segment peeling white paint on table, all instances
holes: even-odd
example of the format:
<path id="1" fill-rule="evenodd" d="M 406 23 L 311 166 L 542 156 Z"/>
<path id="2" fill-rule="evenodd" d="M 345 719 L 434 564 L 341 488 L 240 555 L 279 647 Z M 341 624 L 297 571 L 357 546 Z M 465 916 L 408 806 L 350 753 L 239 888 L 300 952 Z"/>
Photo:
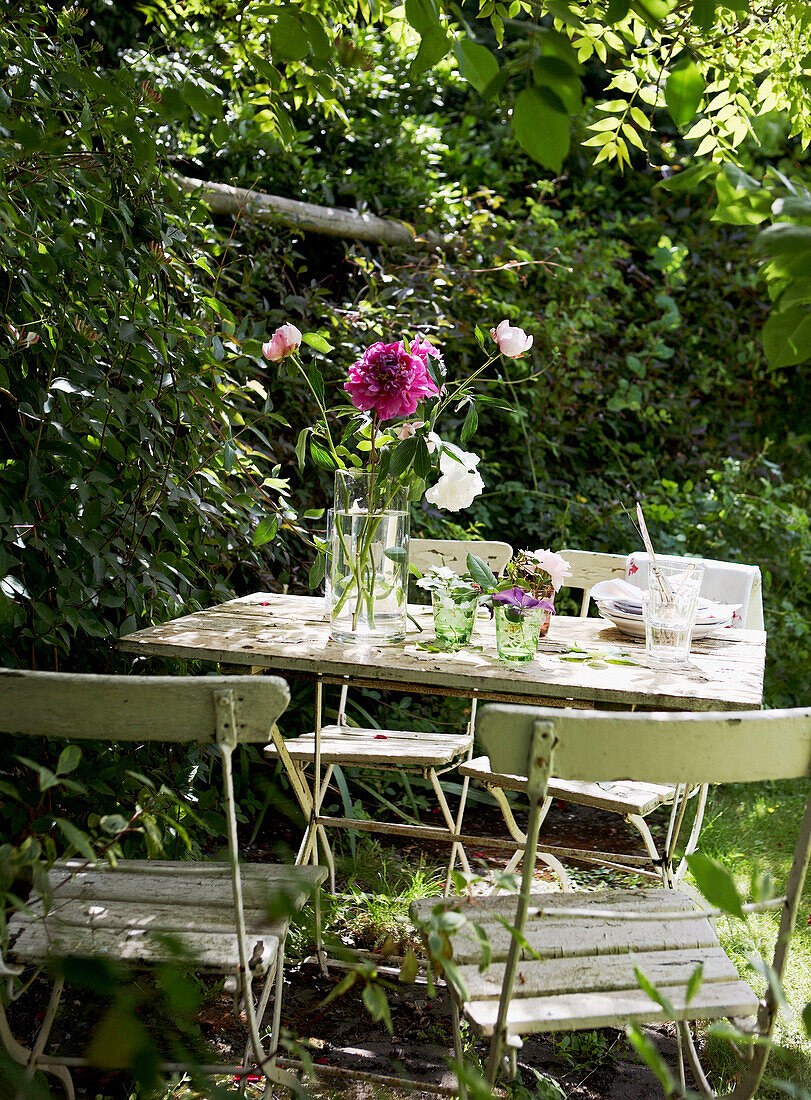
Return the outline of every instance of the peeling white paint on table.
<path id="1" fill-rule="evenodd" d="M 194 658 L 306 676 L 327 683 L 342 683 L 348 678 L 356 685 L 478 697 L 483 700 L 504 699 L 569 705 L 639 707 L 704 711 L 759 708 L 761 704 L 766 652 L 766 632 L 725 630 L 694 644 L 687 669 L 668 671 L 646 667 L 644 643 L 621 634 L 603 619 L 556 616 L 534 660 L 519 666 L 498 661 L 493 622 L 480 616 L 469 648 L 453 653 L 435 653 L 417 648 L 420 641 L 431 642 L 434 637 L 431 607 L 411 607 L 412 615 L 423 628 L 422 633 L 411 623 L 405 643 L 384 647 L 349 645 L 330 640 L 323 598 L 256 593 L 123 637 L 119 649 L 141 655 Z M 639 664 L 625 665 L 565 660 L 575 646 L 592 653 L 626 654 Z"/>

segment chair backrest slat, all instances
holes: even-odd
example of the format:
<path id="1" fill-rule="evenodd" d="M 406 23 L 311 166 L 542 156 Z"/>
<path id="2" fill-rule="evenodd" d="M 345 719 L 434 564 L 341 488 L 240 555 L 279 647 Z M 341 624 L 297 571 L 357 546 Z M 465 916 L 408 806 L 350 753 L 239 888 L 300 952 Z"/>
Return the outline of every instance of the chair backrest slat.
<path id="1" fill-rule="evenodd" d="M 501 573 L 512 556 L 512 548 L 508 543 L 467 540 L 447 540 L 412 538 L 409 543 L 409 562 L 422 573 L 444 565 L 458 573 L 464 573 L 467 568 L 466 561 L 468 553 L 473 553 L 487 563 L 494 573 Z"/>
<path id="2" fill-rule="evenodd" d="M 588 613 L 591 589 L 596 583 L 603 581 L 625 577 L 626 559 L 625 555 L 614 554 L 568 549 L 560 551 L 562 557 L 569 563 L 572 575 L 565 579 L 564 586 L 582 590 L 583 594 L 580 615 L 585 618 Z"/>
<path id="3" fill-rule="evenodd" d="M 0 669 L 0 731 L 13 734 L 107 741 L 215 742 L 217 725 L 214 695 L 226 689 L 233 692 L 238 742 L 265 743 L 272 727 L 289 703 L 289 690 L 285 681 L 274 676 L 182 677 L 167 676 L 139 677 L 56 673 Z"/>
<path id="4" fill-rule="evenodd" d="M 811 708 L 790 710 L 701 713 L 639 713 L 567 711 L 516 705 L 499 704 L 482 707 L 475 730 L 495 773 L 528 775 L 527 758 L 536 721 L 552 721 L 555 737 L 553 773 L 558 779 L 592 782 L 628 780 L 658 783 L 712 783 L 743 782 L 811 776 Z"/>

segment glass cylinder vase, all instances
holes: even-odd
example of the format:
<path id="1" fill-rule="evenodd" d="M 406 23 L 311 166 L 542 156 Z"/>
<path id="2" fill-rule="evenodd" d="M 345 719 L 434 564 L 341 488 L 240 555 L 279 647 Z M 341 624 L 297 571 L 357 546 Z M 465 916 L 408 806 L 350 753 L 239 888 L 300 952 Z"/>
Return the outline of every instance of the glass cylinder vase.
<path id="1" fill-rule="evenodd" d="M 507 606 L 495 606 L 495 615 L 496 637 L 498 655 L 501 660 L 512 662 L 522 662 L 532 660 L 536 652 L 543 618 L 550 613 L 541 609 L 525 611 Z"/>
<path id="2" fill-rule="evenodd" d="M 372 472 L 339 471 L 335 472 L 335 491 L 330 544 L 330 580 L 329 587 L 331 637 L 336 641 L 377 645 L 395 644 L 404 640 L 406 634 L 409 518 L 406 488 L 383 478 L 376 478 Z"/>

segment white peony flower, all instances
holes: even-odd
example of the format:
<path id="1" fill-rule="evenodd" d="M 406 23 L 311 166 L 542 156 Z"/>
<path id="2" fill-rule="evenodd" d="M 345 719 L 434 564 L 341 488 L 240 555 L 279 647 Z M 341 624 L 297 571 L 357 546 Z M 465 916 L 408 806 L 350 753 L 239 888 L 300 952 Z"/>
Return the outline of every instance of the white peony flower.
<path id="1" fill-rule="evenodd" d="M 470 452 L 465 452 L 451 444 L 443 443 L 440 458 L 440 479 L 425 493 L 425 499 L 443 510 L 454 511 L 469 507 L 472 502 L 483 490 L 485 483 L 476 469 L 480 457 Z"/>
<path id="2" fill-rule="evenodd" d="M 499 323 L 497 327 L 490 330 L 490 334 L 498 346 L 500 352 L 508 358 L 518 358 L 525 354 L 531 347 L 533 343 L 533 337 L 528 335 L 520 328 L 511 326 L 509 321 L 505 319 Z"/>

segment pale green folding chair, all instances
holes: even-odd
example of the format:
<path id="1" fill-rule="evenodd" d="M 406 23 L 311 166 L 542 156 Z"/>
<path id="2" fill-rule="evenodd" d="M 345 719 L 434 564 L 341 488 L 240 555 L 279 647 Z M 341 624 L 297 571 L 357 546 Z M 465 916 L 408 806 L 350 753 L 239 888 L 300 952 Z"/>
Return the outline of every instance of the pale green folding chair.
<path id="1" fill-rule="evenodd" d="M 697 848 L 708 796 L 708 785 L 683 787 L 670 783 L 645 783 L 635 777 L 619 783 L 589 783 L 568 781 L 556 776 L 549 779 L 543 817 L 556 799 L 620 816 L 640 835 L 646 854 L 588 848 L 556 847 L 552 850 L 559 861 L 572 859 L 618 869 L 644 878 L 654 878 L 671 887 L 679 884 L 686 870 L 685 857 Z M 593 586 L 601 581 L 621 578 L 645 585 L 647 576 L 646 555 L 621 555 L 566 549 L 560 553 L 572 567 L 564 587 L 582 591 L 580 618 L 588 616 Z M 763 630 L 763 612 L 760 570 L 755 566 L 701 559 L 711 576 L 710 598 L 724 600 L 726 591 L 732 591 L 741 604 L 737 626 Z M 496 799 L 517 849 L 504 870 L 513 871 L 521 861 L 525 835 L 516 820 L 508 793 L 526 794 L 526 776 L 501 775 L 484 754 L 461 763 L 459 773 L 482 784 Z M 647 821 L 656 811 L 669 811 L 664 843 L 658 844 Z M 554 868 L 564 890 L 571 886 L 565 872 Z M 674 855 L 681 844 L 682 856 L 678 861 Z"/>
<path id="2" fill-rule="evenodd" d="M 259 1072 L 267 1078 L 267 1096 L 273 1082 L 296 1086 L 297 1079 L 277 1065 L 284 953 L 289 917 L 271 918 L 270 909 L 300 910 L 327 875 L 326 869 L 275 864 L 243 864 L 239 858 L 231 756 L 240 744 L 266 744 L 271 729 L 290 699 L 286 682 L 276 677 L 134 677 L 49 673 L 0 669 L 0 730 L 18 736 L 125 743 L 132 746 L 147 742 L 216 744 L 221 755 L 228 840 L 228 862 L 172 862 L 152 860 L 121 860 L 116 867 L 77 860 L 55 863 L 49 873 L 52 901 L 48 908 L 34 891 L 25 910 L 12 915 L 0 960 L 0 979 L 6 982 L 5 998 L 0 995 L 0 1039 L 11 1059 L 24 1067 L 24 1081 L 40 1070 L 59 1077 L 69 1098 L 74 1096 L 70 1069 L 86 1062 L 81 1055 L 50 1055 L 46 1049 L 63 991 L 63 981 L 57 978 L 38 1033 L 27 1047 L 12 1035 L 4 1004 L 16 997 L 24 969 L 45 970 L 50 959 L 70 957 L 120 960 L 134 965 L 177 964 L 180 948 L 185 969 L 224 977 L 234 996 L 237 1016 L 244 1012 L 248 1035 L 243 1059 L 234 1065 L 193 1066 L 199 1072 L 236 1074 L 244 1086 L 248 1074 Z M 271 997 L 275 997 L 269 1037 L 264 1037 L 264 1020 Z M 166 1061 L 164 1069 L 178 1072 L 192 1067 Z"/>
<path id="3" fill-rule="evenodd" d="M 491 1038 L 486 1078 L 493 1085 L 503 1061 L 513 1074 L 523 1035 L 663 1021 L 669 1014 L 640 987 L 637 968 L 671 1004 L 680 1042 L 702 1096 L 715 1096 L 698 1059 L 688 1021 L 742 1017 L 753 1039 L 731 1098 L 745 1100 L 754 1096 L 766 1065 L 788 950 L 811 852 L 811 793 L 809 793 L 784 894 L 743 908 L 747 911 L 780 910 L 780 920 L 769 986 L 761 999 L 741 978 L 719 943 L 712 918 L 719 914 L 678 889 L 657 888 L 532 895 L 534 859 L 549 776 L 580 782 L 622 781 L 631 776 L 653 783 L 706 784 L 811 777 L 811 709 L 759 712 L 621 714 L 616 712 L 559 711 L 525 706 L 491 705 L 481 709 L 476 732 L 498 773 L 526 775 L 530 807 L 520 895 L 419 900 L 412 907 L 412 916 L 425 930 L 428 949 L 441 961 L 448 928 L 460 928 L 450 939 L 457 984 L 452 995 L 456 1058 L 461 1062 L 460 1010 L 478 1033 Z M 482 931 L 493 955 L 482 973 Z M 689 980 L 701 966 L 704 977 L 697 989 Z"/>

